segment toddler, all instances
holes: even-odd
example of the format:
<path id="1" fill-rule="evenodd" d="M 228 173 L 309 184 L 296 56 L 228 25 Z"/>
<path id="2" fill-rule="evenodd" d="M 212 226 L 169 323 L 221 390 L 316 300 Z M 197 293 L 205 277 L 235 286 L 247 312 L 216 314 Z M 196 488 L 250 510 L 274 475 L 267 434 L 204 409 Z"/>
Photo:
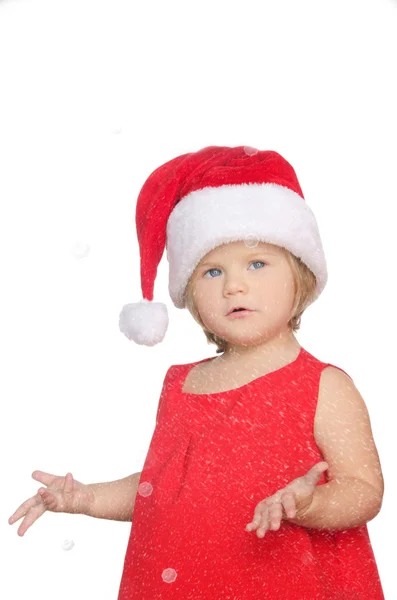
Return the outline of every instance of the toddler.
<path id="1" fill-rule="evenodd" d="M 172 365 L 166 373 L 157 409 L 156 424 L 142 471 L 115 482 L 83 485 L 70 474 L 60 478 L 37 470 L 32 475 L 47 487 L 21 505 L 8 522 L 24 519 L 18 531 L 21 536 L 45 510 L 82 513 L 97 517 L 132 521 L 117 600 L 385 600 L 366 524 L 381 510 L 384 482 L 366 405 L 350 377 L 341 368 L 320 360 L 301 347 L 295 336 L 305 309 L 319 297 L 327 282 L 326 261 L 315 216 L 305 201 L 294 169 L 279 153 L 248 148 L 211 146 L 174 158 L 155 170 L 143 185 L 136 205 L 136 225 L 140 252 L 142 301 L 125 305 L 120 314 L 119 329 L 135 343 L 151 346 L 162 342 L 169 324 L 166 305 L 153 301 L 154 282 L 165 247 L 169 264 L 169 293 L 176 308 L 187 308 L 219 355 L 191 363 Z"/>

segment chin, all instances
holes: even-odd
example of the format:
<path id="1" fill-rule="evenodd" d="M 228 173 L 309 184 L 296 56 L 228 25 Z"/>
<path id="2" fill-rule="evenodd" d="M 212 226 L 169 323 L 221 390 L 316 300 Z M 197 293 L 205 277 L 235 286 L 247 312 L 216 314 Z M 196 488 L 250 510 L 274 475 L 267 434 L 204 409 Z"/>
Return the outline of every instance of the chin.
<path id="1" fill-rule="evenodd" d="M 215 335 L 225 340 L 227 343 L 235 345 L 246 345 L 248 346 L 257 344 L 262 342 L 269 338 L 269 334 L 266 332 L 261 332 L 258 336 L 258 332 L 254 332 L 251 334 L 245 333 L 247 334 L 236 335 L 232 336 L 226 332 L 224 333 L 215 333 Z"/>

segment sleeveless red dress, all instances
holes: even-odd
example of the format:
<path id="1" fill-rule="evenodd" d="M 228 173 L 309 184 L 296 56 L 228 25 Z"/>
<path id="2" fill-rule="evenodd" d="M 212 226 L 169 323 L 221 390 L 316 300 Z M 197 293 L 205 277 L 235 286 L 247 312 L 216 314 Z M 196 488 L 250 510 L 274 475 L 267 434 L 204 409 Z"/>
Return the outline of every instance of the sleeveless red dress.
<path id="1" fill-rule="evenodd" d="M 263 539 L 244 528 L 252 520 L 255 506 L 324 459 L 314 439 L 313 431 L 320 376 L 323 369 L 332 364 L 321 362 L 302 348 L 296 361 L 233 390 L 208 394 L 182 393 L 182 386 L 189 370 L 202 361 L 170 367 L 165 377 L 157 411 L 156 425 L 140 479 L 120 586 L 117 600 L 385 600 L 366 525 L 346 530 L 319 530 L 301 527 L 283 520 L 278 531 L 268 531 Z M 328 482 L 324 472 L 317 485 Z"/>

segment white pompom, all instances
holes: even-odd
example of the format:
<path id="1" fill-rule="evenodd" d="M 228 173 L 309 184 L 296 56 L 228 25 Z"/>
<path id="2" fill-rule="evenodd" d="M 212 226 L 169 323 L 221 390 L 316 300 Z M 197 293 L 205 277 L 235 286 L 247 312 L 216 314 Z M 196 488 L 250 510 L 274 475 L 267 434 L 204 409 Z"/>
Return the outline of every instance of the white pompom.
<path id="1" fill-rule="evenodd" d="M 138 302 L 126 304 L 121 311 L 119 319 L 119 327 L 121 332 L 129 339 L 141 345 L 153 346 L 161 342 L 164 338 L 169 323 L 167 307 L 164 303 L 152 302 L 146 299 L 144 299 Z"/>

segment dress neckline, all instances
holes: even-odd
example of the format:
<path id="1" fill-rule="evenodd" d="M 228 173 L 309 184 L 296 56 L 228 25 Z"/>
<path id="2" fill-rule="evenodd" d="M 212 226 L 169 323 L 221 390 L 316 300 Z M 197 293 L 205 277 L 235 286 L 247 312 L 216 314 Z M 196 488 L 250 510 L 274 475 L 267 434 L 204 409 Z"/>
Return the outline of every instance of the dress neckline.
<path id="1" fill-rule="evenodd" d="M 243 390 L 253 385 L 262 380 L 270 378 L 278 374 L 284 373 L 286 371 L 297 365 L 297 364 L 303 357 L 306 352 L 302 346 L 301 346 L 297 357 L 289 363 L 275 370 L 258 377 L 243 385 L 229 390 L 210 393 L 204 393 L 184 392 L 183 387 L 188 374 L 193 367 L 200 363 L 207 362 L 215 359 L 218 356 L 207 358 L 188 364 L 186 369 L 184 369 L 182 377 L 179 384 L 179 391 L 183 396 L 211 397 L 229 394 Z"/>

